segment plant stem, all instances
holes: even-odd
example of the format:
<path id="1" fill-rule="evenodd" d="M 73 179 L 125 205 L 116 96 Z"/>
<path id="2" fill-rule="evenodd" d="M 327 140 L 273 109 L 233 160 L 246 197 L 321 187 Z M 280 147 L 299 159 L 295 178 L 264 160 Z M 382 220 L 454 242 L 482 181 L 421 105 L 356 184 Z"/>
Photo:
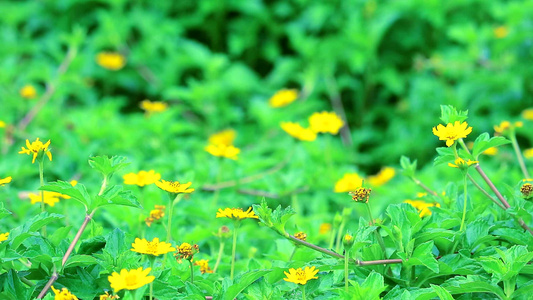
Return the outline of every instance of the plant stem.
<path id="1" fill-rule="evenodd" d="M 296 252 L 298 248 L 299 247 L 295 245 L 295 246 L 289 258 L 289 262 L 293 260 L 292 259 Z"/>
<path id="2" fill-rule="evenodd" d="M 478 184 L 470 174 L 467 174 L 468 177 L 475 187 L 477 188 L 487 197 L 493 202 L 501 208 L 505 210 L 505 207 L 495 199 L 486 191 Z"/>
<path id="3" fill-rule="evenodd" d="M 420 181 L 420 180 L 413 176 L 413 177 L 410 178 L 419 186 L 427 192 L 435 196 L 439 196 L 438 195 L 435 191 L 432 190 Z"/>
<path id="4" fill-rule="evenodd" d="M 192 259 L 187 260 L 189 261 L 191 275 L 190 280 L 191 284 L 193 284 L 194 280 L 194 271 L 193 266 Z"/>
<path id="5" fill-rule="evenodd" d="M 463 203 L 464 202 L 463 208 L 463 212 L 462 219 L 460 227 L 460 231 L 464 231 L 463 230 L 466 216 L 467 202 L 467 169 L 463 177 L 464 189 Z"/>
<path id="6" fill-rule="evenodd" d="M 216 271 L 220 263 L 224 248 L 225 242 L 221 240 L 220 242 L 218 254 L 217 259 L 215 265 L 213 269 L 213 273 L 216 273 Z"/>
<path id="7" fill-rule="evenodd" d="M 39 171 L 40 183 L 40 187 L 44 186 L 44 153 L 42 153 L 42 155 L 38 162 Z M 40 204 L 41 209 L 41 213 L 45 213 L 45 200 L 44 191 L 41 190 L 41 206 Z M 46 238 L 47 234 L 46 225 L 41 228 L 41 233 L 44 238 Z"/>
<path id="8" fill-rule="evenodd" d="M 155 257 L 150 255 L 148 258 L 150 262 L 150 267 L 152 271 L 153 269 L 155 259 Z M 152 300 L 153 298 L 153 281 L 151 281 L 149 286 L 150 292 L 149 299 Z M 162 258 L 165 259 L 165 257 Z"/>
<path id="9" fill-rule="evenodd" d="M 335 245 L 335 251 L 338 252 L 340 248 L 342 237 L 342 233 L 344 232 L 344 228 L 346 223 L 346 221 L 344 217 L 344 210 L 343 212 L 343 218 L 338 230 L 337 233 Z"/>
<path id="10" fill-rule="evenodd" d="M 233 239 L 232 248 L 231 268 L 230 274 L 230 278 L 233 282 L 234 276 L 235 261 L 236 255 L 236 250 L 237 234 L 237 230 L 240 225 L 240 220 L 235 220 L 234 223 Z"/>
<path id="11" fill-rule="evenodd" d="M 386 248 L 383 240 L 379 232 L 378 231 L 379 227 L 378 226 L 374 232 L 374 233 L 379 244 L 383 252 L 383 257 L 386 257 Z M 371 223 L 374 227 L 375 224 L 374 219 L 373 219 L 369 203 L 365 201 L 365 205 L 367 209 Z"/>
<path id="12" fill-rule="evenodd" d="M 301 285 L 302 293 L 302 300 L 306 300 L 306 294 L 305 285 Z"/>
<path id="13" fill-rule="evenodd" d="M 169 207 L 169 211 L 167 227 L 167 236 L 166 241 L 169 242 L 170 242 L 172 238 L 171 233 L 172 228 L 171 228 L 173 213 L 173 209 L 174 205 L 178 203 L 181 200 L 182 194 L 177 194 L 173 200 L 170 195 L 174 195 L 173 194 L 169 194 L 169 201 L 170 199 Z"/>
<path id="14" fill-rule="evenodd" d="M 348 251 L 345 252 L 344 262 L 344 266 L 345 284 L 345 292 L 348 293 L 348 266 L 349 258 Z"/>
<path id="15" fill-rule="evenodd" d="M 522 156 L 521 151 L 516 138 L 516 134 L 513 132 L 510 136 L 511 142 L 517 158 L 521 169 L 523 174 L 525 177 L 526 178 L 531 178 L 529 174 Z"/>

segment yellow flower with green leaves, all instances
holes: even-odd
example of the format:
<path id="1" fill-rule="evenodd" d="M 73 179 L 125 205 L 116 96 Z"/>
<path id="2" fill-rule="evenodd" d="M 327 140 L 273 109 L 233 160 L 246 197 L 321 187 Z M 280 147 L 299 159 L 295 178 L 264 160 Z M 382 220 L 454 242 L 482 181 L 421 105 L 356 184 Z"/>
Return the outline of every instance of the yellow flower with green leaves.
<path id="1" fill-rule="evenodd" d="M 298 97 L 298 91 L 295 89 L 282 89 L 274 94 L 269 100 L 269 104 L 271 107 L 278 108 L 286 106 L 295 101 Z"/>
<path id="2" fill-rule="evenodd" d="M 200 271 L 202 274 L 207 273 L 213 273 L 213 269 L 212 271 L 208 263 L 209 261 L 205 259 L 200 259 L 202 260 L 198 260 L 194 261 L 194 265 L 196 265 L 200 267 Z"/>
<path id="3" fill-rule="evenodd" d="M 449 147 L 453 145 L 455 141 L 462 138 L 466 138 L 468 134 L 472 133 L 472 127 L 468 127 L 468 123 L 466 122 L 461 123 L 461 122 L 456 120 L 454 124 L 448 123 L 445 127 L 440 123 L 437 127 L 433 127 L 433 134 L 439 137 L 439 140 L 443 140 L 446 141 L 446 145 Z"/>
<path id="4" fill-rule="evenodd" d="M 108 276 L 108 279 L 112 288 L 114 289 L 115 293 L 119 291 L 124 289 L 129 290 L 134 290 L 139 288 L 154 281 L 155 277 L 153 276 L 148 276 L 152 268 L 143 269 L 141 266 L 140 268 L 131 270 L 123 269 L 119 272 L 121 273 L 113 272 L 111 276 Z"/>
<path id="5" fill-rule="evenodd" d="M 7 240 L 9 236 L 9 232 L 5 233 L 0 234 L 0 242 L 6 241 Z"/>
<path id="6" fill-rule="evenodd" d="M 513 129 L 521 127 L 523 126 L 523 122 L 521 121 L 519 121 L 512 123 L 508 121 L 503 121 L 498 125 L 494 125 L 495 135 L 503 135 L 507 134 L 510 130 L 515 130 Z"/>
<path id="7" fill-rule="evenodd" d="M 6 184 L 11 182 L 12 181 L 12 177 L 11 176 L 4 178 L 2 178 L 4 179 L 0 178 L 0 186 L 2 186 Z"/>
<path id="8" fill-rule="evenodd" d="M 228 146 L 233 145 L 234 141 L 236 137 L 236 131 L 232 129 L 227 129 L 216 133 L 212 134 L 208 139 L 209 144 L 216 145 L 220 145 L 220 144 Z"/>
<path id="9" fill-rule="evenodd" d="M 161 179 L 161 175 L 153 170 L 147 171 L 142 170 L 137 173 L 130 173 L 126 174 L 123 176 L 124 182 L 124 184 L 131 185 L 137 185 L 141 187 L 143 186 L 152 184 Z"/>
<path id="10" fill-rule="evenodd" d="M 460 157 L 455 160 L 455 164 L 449 163 L 448 162 L 448 166 L 455 168 L 459 168 L 464 169 L 474 164 L 479 163 L 479 161 L 473 161 L 469 159 L 466 161 Z"/>
<path id="11" fill-rule="evenodd" d="M 199 246 L 196 244 L 192 245 L 188 243 L 185 242 L 178 246 L 177 252 L 175 256 L 177 260 L 181 259 L 192 260 L 194 255 L 199 252 Z"/>
<path id="12" fill-rule="evenodd" d="M 305 285 L 309 280 L 318 278 L 319 277 L 315 276 L 319 271 L 319 269 L 315 269 L 314 265 L 313 267 L 305 267 L 304 269 L 300 268 L 297 269 L 291 268 L 287 271 L 290 271 L 288 272 L 283 271 L 286 276 L 285 281 L 303 285 Z"/>
<path id="13" fill-rule="evenodd" d="M 55 289 L 52 285 L 51 287 L 55 295 L 54 300 L 78 300 L 78 298 L 74 295 L 68 291 L 68 289 L 63 287 L 61 290 Z"/>
<path id="14" fill-rule="evenodd" d="M 343 193 L 355 190 L 363 185 L 363 178 L 360 177 L 359 174 L 355 173 L 345 173 L 343 177 L 344 178 L 342 178 L 336 182 L 334 189 L 335 194 L 336 193 Z"/>
<path id="15" fill-rule="evenodd" d="M 325 111 L 321 112 L 317 112 L 312 114 L 309 118 L 310 129 L 317 133 L 329 133 L 335 135 L 339 132 L 340 128 L 344 127 L 344 121 L 334 112 L 330 112 Z"/>
<path id="16" fill-rule="evenodd" d="M 56 192 L 44 191 L 44 203 L 49 205 L 50 206 L 55 206 L 55 204 L 59 202 L 60 198 L 64 198 L 62 197 L 66 195 L 61 194 Z M 29 193 L 28 196 L 32 204 L 43 202 L 43 191 L 39 191 L 38 195 L 34 193 Z"/>
<path id="17" fill-rule="evenodd" d="M 218 144 L 209 144 L 209 145 L 205 147 L 205 152 L 206 151 L 210 154 L 217 157 L 223 157 L 228 158 L 233 160 L 237 160 L 239 156 L 236 156 L 240 153 L 240 149 L 232 145 Z"/>
<path id="18" fill-rule="evenodd" d="M 373 190 L 369 188 L 359 187 L 354 191 L 348 193 L 352 196 L 352 200 L 353 200 L 356 202 L 363 202 L 368 203 L 371 191 Z"/>
<path id="19" fill-rule="evenodd" d="M 97 64 L 106 69 L 116 71 L 121 69 L 125 66 L 126 62 L 126 58 L 121 54 L 117 52 L 101 52 L 97 54 L 96 59 Z"/>
<path id="20" fill-rule="evenodd" d="M 155 256 L 159 256 L 159 255 L 168 253 L 177 250 L 169 243 L 159 241 L 159 238 L 155 237 L 151 242 L 144 239 L 135 238 L 134 244 L 133 242 L 131 251 L 143 254 L 147 254 Z"/>
<path id="21" fill-rule="evenodd" d="M 190 187 L 192 183 L 190 182 L 183 184 L 177 181 L 172 181 L 160 180 L 155 182 L 156 186 L 165 191 L 176 194 L 183 193 L 191 193 L 195 190 L 191 188 L 188 187 Z"/>
<path id="22" fill-rule="evenodd" d="M 419 200 L 405 200 L 404 203 L 407 203 L 414 207 L 419 212 L 419 216 L 422 218 L 426 216 L 430 216 L 432 213 L 430 209 L 428 208 L 433 207 L 440 207 L 440 203 L 429 203 Z"/>
<path id="23" fill-rule="evenodd" d="M 222 218 L 224 217 L 229 218 L 235 220 L 240 220 L 248 218 L 253 218 L 258 219 L 258 217 L 252 209 L 251 207 L 246 211 L 244 211 L 240 208 L 225 208 L 223 211 L 220 207 L 216 214 L 216 218 Z"/>
<path id="24" fill-rule="evenodd" d="M 28 99 L 32 99 L 36 97 L 37 93 L 37 92 L 35 88 L 33 85 L 27 84 L 19 90 L 19 94 L 24 98 Z"/>
<path id="25" fill-rule="evenodd" d="M 52 161 L 52 155 L 49 149 L 48 148 L 50 144 L 50 140 L 44 144 L 37 138 L 34 142 L 30 143 L 28 139 L 26 139 L 26 145 L 27 149 L 21 146 L 22 150 L 17 153 L 22 154 L 34 155 L 33 156 L 32 163 L 34 163 L 39 154 L 43 153 L 46 154 L 50 161 Z"/>
<path id="26" fill-rule="evenodd" d="M 99 296 L 99 300 L 111 300 L 118 299 L 121 298 L 117 295 L 111 295 L 107 292 L 109 291 L 105 291 L 105 294 L 103 294 Z"/>
<path id="27" fill-rule="evenodd" d="M 315 140 L 317 136 L 315 132 L 309 128 L 303 128 L 299 123 L 291 122 L 281 122 L 280 125 L 283 130 L 291 136 L 299 140 L 306 141 L 313 141 Z"/>

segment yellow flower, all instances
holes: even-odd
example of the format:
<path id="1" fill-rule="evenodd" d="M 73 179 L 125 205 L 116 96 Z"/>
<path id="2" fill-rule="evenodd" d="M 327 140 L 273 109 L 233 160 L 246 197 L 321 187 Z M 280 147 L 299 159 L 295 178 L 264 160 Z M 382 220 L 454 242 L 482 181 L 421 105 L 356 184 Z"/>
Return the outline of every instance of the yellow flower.
<path id="1" fill-rule="evenodd" d="M 20 89 L 19 94 L 24 98 L 28 99 L 32 99 L 36 97 L 37 93 L 37 92 L 34 86 L 27 84 L 29 85 L 26 85 L 22 88 Z"/>
<path id="2" fill-rule="evenodd" d="M 218 157 L 223 157 L 228 158 L 233 160 L 237 160 L 238 159 L 237 155 L 240 153 L 240 149 L 233 146 L 234 145 L 216 144 L 209 144 L 209 145 L 205 147 L 205 151 L 206 151 L 212 155 Z"/>
<path id="3" fill-rule="evenodd" d="M 334 188 L 334 192 L 339 193 L 343 193 L 355 190 L 360 187 L 362 186 L 363 180 L 357 173 L 346 173 L 341 179 L 337 181 Z"/>
<path id="4" fill-rule="evenodd" d="M 9 236 L 9 232 L 5 233 L 0 234 L 0 242 L 6 241 L 7 240 Z"/>
<path id="5" fill-rule="evenodd" d="M 114 272 L 108 277 L 111 287 L 117 292 L 123 289 L 134 290 L 152 282 L 156 278 L 153 276 L 147 276 L 151 269 L 150 268 L 143 270 L 142 266 L 137 269 L 132 270 L 122 269 L 120 273 Z"/>
<path id="6" fill-rule="evenodd" d="M 529 198 L 533 193 L 533 185 L 530 183 L 526 183 L 521 186 L 520 191 L 524 197 L 525 198 Z"/>
<path id="7" fill-rule="evenodd" d="M 155 238 L 150 242 L 145 239 L 136 238 L 130 250 L 139 253 L 144 254 L 148 254 L 156 256 L 170 252 L 176 250 L 170 243 L 160 242 L 158 238 Z"/>
<path id="8" fill-rule="evenodd" d="M 126 58 L 121 54 L 117 52 L 99 52 L 96 58 L 97 63 L 102 67 L 114 71 L 122 69 L 126 63 Z"/>
<path id="9" fill-rule="evenodd" d="M 277 108 L 286 106 L 295 101 L 298 97 L 298 91 L 295 89 L 282 89 L 274 94 L 269 100 L 269 105 L 272 107 Z"/>
<path id="10" fill-rule="evenodd" d="M 307 235 L 307 234 L 301 231 L 294 234 L 295 239 L 296 238 L 303 241 L 306 241 Z"/>
<path id="11" fill-rule="evenodd" d="M 319 228 L 319 234 L 324 234 L 330 231 L 332 226 L 330 223 L 322 223 Z"/>
<path id="12" fill-rule="evenodd" d="M 52 155 L 50 151 L 48 148 L 50 144 L 50 139 L 47 143 L 43 144 L 38 137 L 34 142 L 30 143 L 28 139 L 26 139 L 26 145 L 28 149 L 21 147 L 23 149 L 17 153 L 22 154 L 26 154 L 30 155 L 33 154 L 32 164 L 33 163 L 34 163 L 37 157 L 41 152 L 46 154 L 51 162 L 52 160 Z"/>
<path id="13" fill-rule="evenodd" d="M 241 210 L 243 209 L 237 208 L 225 208 L 223 211 L 220 207 L 216 214 L 216 218 L 222 218 L 224 217 L 229 218 L 235 220 L 240 220 L 248 218 L 253 218 L 258 219 L 258 217 L 252 209 L 252 207 L 251 207 L 246 211 Z"/>
<path id="14" fill-rule="evenodd" d="M 12 181 L 12 177 L 10 176 L 8 177 L 7 177 L 3 179 L 0 178 L 0 186 L 2 186 L 6 184 L 11 182 Z"/>
<path id="15" fill-rule="evenodd" d="M 479 163 L 479 161 L 472 161 L 469 159 L 466 161 L 460 157 L 455 160 L 455 164 L 449 163 L 448 162 L 448 166 L 456 168 L 466 168 L 474 164 Z"/>
<path id="16" fill-rule="evenodd" d="M 489 148 L 483 152 L 482 153 L 482 154 L 492 156 L 496 155 L 498 152 L 498 148 L 494 147 L 491 147 Z"/>
<path id="17" fill-rule="evenodd" d="M 309 121 L 310 127 L 314 132 L 321 133 L 326 133 L 337 134 L 344 125 L 344 121 L 334 112 L 328 112 L 325 111 L 321 112 L 317 112 L 313 114 L 309 117 Z"/>
<path id="18" fill-rule="evenodd" d="M 496 27 L 493 31 L 494 36 L 498 39 L 500 39 L 504 38 L 508 35 L 509 31 L 507 27 L 503 26 Z"/>
<path id="19" fill-rule="evenodd" d="M 131 185 L 137 185 L 142 187 L 143 186 L 152 184 L 161 179 L 161 175 L 153 170 L 151 170 L 147 172 L 143 170 L 142 170 L 137 173 L 138 174 L 133 173 L 129 173 L 123 176 L 124 182 L 124 184 Z"/>
<path id="20" fill-rule="evenodd" d="M 514 130 L 515 128 L 522 127 L 524 122 L 518 121 L 513 124 L 512 124 L 508 121 L 503 121 L 499 124 L 501 125 L 494 125 L 495 134 L 498 135 L 502 135 L 506 133 L 510 130 Z"/>
<path id="21" fill-rule="evenodd" d="M 51 286 L 52 289 L 55 295 L 54 300 L 78 300 L 78 298 L 74 295 L 70 293 L 67 289 L 63 287 L 60 291 Z"/>
<path id="22" fill-rule="evenodd" d="M 160 219 L 165 215 L 164 211 L 166 207 L 163 205 L 155 205 L 155 209 L 150 211 L 150 215 L 145 220 L 147 226 L 150 227 L 153 222 Z"/>
<path id="23" fill-rule="evenodd" d="M 191 188 L 189 188 L 191 184 L 193 183 L 189 182 L 185 184 L 181 184 L 177 181 L 170 181 L 160 180 L 155 182 L 156 186 L 157 186 L 161 189 L 168 192 L 177 194 L 182 193 L 191 193 L 195 190 Z"/>
<path id="24" fill-rule="evenodd" d="M 178 247 L 177 251 L 176 256 L 175 254 L 176 259 L 181 259 L 192 260 L 194 255 L 199 252 L 199 248 L 198 245 L 192 245 L 188 243 L 183 243 Z"/>
<path id="25" fill-rule="evenodd" d="M 368 203 L 370 194 L 372 190 L 369 188 L 360 187 L 354 191 L 349 193 L 352 197 L 352 201 L 353 200 L 356 202 L 364 202 Z"/>
<path id="26" fill-rule="evenodd" d="M 452 146 L 456 140 L 462 138 L 466 138 L 466 136 L 472 132 L 472 127 L 468 127 L 467 121 L 462 123 L 456 120 L 454 124 L 448 123 L 445 128 L 441 123 L 437 127 L 433 127 L 433 134 L 439 137 L 439 140 L 445 140 L 448 147 Z"/>
<path id="27" fill-rule="evenodd" d="M 60 201 L 59 197 L 65 196 L 56 192 L 54 192 L 44 191 L 44 199 L 44 203 L 49 205 L 50 206 L 56 206 L 54 205 Z M 30 199 L 32 204 L 38 203 L 43 201 L 42 199 L 43 191 L 40 191 L 39 194 L 29 193 L 28 196 Z"/>
<path id="28" fill-rule="evenodd" d="M 236 137 L 236 131 L 232 129 L 227 129 L 222 131 L 221 131 L 211 135 L 208 140 L 209 144 L 216 145 L 224 145 L 228 146 L 233 145 L 233 143 Z"/>
<path id="29" fill-rule="evenodd" d="M 305 269 L 300 268 L 296 269 L 292 268 L 289 269 L 289 272 L 284 272 L 287 278 L 284 278 L 285 281 L 305 285 L 309 280 L 318 278 L 319 277 L 315 276 L 319 271 L 317 268 L 316 270 L 314 266 L 310 268 L 309 267 L 305 267 Z"/>
<path id="30" fill-rule="evenodd" d="M 375 186 L 379 186 L 385 184 L 395 176 L 395 169 L 391 167 L 383 167 L 378 174 L 371 176 L 368 177 L 368 181 L 370 185 Z"/>
<path id="31" fill-rule="evenodd" d="M 168 107 L 168 104 L 164 102 L 160 101 L 153 101 L 153 102 L 149 100 L 143 100 L 140 104 L 141 109 L 145 111 L 147 115 L 151 115 L 151 114 L 165 111 Z"/>
<path id="32" fill-rule="evenodd" d="M 295 138 L 304 141 L 314 141 L 316 138 L 316 133 L 309 128 L 303 128 L 299 123 L 289 122 L 281 122 L 280 125 L 283 130 L 290 135 Z"/>
<path id="33" fill-rule="evenodd" d="M 202 259 L 203 260 L 198 260 L 194 262 L 194 265 L 200 266 L 200 270 L 202 274 L 207 273 L 213 273 L 213 270 L 211 270 L 208 264 L 208 260 Z"/>
<path id="34" fill-rule="evenodd" d="M 523 118 L 527 120 L 533 120 L 533 108 L 529 108 L 522 111 L 522 118 Z"/>
<path id="35" fill-rule="evenodd" d="M 0 120 L 0 128 L 2 128 L 6 127 L 6 123 L 5 122 Z"/>
<path id="36" fill-rule="evenodd" d="M 529 148 L 529 149 L 524 150 L 524 156 L 529 159 L 529 158 L 533 158 L 533 148 Z"/>
<path id="37" fill-rule="evenodd" d="M 350 250 L 353 245 L 355 241 L 354 242 L 354 237 L 350 234 L 345 234 L 343 238 L 343 244 L 346 250 Z"/>
<path id="38" fill-rule="evenodd" d="M 407 203 L 414 207 L 418 211 L 421 218 L 426 216 L 430 216 L 432 213 L 429 207 L 440 207 L 440 203 L 427 203 L 423 201 L 419 200 L 405 200 L 404 203 Z"/>
<path id="39" fill-rule="evenodd" d="M 99 296 L 99 300 L 111 300 L 117 299 L 121 298 L 117 295 L 109 295 L 108 291 L 105 291 L 105 294 L 103 294 Z"/>

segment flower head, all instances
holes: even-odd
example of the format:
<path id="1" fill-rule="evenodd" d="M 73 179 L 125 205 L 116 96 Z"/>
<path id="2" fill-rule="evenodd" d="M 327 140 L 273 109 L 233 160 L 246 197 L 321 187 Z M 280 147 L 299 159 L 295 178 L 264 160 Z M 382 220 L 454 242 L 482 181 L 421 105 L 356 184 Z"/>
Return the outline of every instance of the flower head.
<path id="1" fill-rule="evenodd" d="M 228 158 L 233 160 L 237 160 L 239 156 L 236 156 L 240 153 L 240 149 L 232 145 L 218 144 L 209 144 L 209 145 L 205 147 L 205 152 L 206 151 L 210 154 L 217 157 L 223 157 Z"/>
<path id="2" fill-rule="evenodd" d="M 352 197 L 352 201 L 353 200 L 356 202 L 363 202 L 368 203 L 370 194 L 372 190 L 369 188 L 360 187 L 354 191 L 349 193 Z"/>
<path id="3" fill-rule="evenodd" d="M 520 121 L 514 122 L 514 124 L 508 121 L 503 121 L 498 125 L 494 125 L 495 135 L 504 135 L 510 132 L 510 131 L 514 131 L 515 128 L 521 127 L 523 126 L 523 122 Z"/>
<path id="4" fill-rule="evenodd" d="M 161 175 L 153 170 L 147 171 L 142 170 L 137 173 L 129 173 L 123 176 L 124 182 L 124 184 L 131 185 L 137 185 L 142 187 L 143 186 L 152 184 L 161 179 Z"/>
<path id="5" fill-rule="evenodd" d="M 108 291 L 105 291 L 105 294 L 103 294 L 99 296 L 99 300 L 111 300 L 117 299 L 121 298 L 117 295 L 109 295 Z"/>
<path id="6" fill-rule="evenodd" d="M 456 140 L 462 138 L 466 138 L 466 136 L 472 132 L 472 127 L 468 127 L 468 123 L 466 122 L 461 123 L 461 122 L 456 120 L 454 124 L 448 123 L 445 128 L 441 123 L 437 127 L 433 127 L 433 134 L 439 137 L 439 140 L 445 140 L 448 147 L 452 146 Z"/>
<path id="7" fill-rule="evenodd" d="M 430 216 L 432 213 L 429 207 L 440 207 L 440 203 L 429 203 L 419 200 L 405 200 L 404 203 L 407 203 L 414 207 L 418 211 L 421 218 L 426 216 Z"/>
<path id="8" fill-rule="evenodd" d="M 0 128 L 2 128 L 6 127 L 6 123 L 4 121 L 0 120 Z"/>
<path id="9" fill-rule="evenodd" d="M 126 58 L 121 54 L 117 52 L 100 52 L 96 57 L 97 64 L 104 68 L 110 70 L 116 71 L 121 69 L 125 66 L 126 62 Z"/>
<path id="10" fill-rule="evenodd" d="M 314 141 L 316 138 L 316 133 L 312 130 L 309 128 L 303 128 L 299 123 L 289 122 L 281 122 L 280 125 L 283 130 L 291 136 L 299 140 L 306 141 Z"/>
<path id="11" fill-rule="evenodd" d="M 294 234 L 294 236 L 295 238 L 300 240 L 305 241 L 307 237 L 307 234 L 304 232 L 301 231 Z"/>
<path id="12" fill-rule="evenodd" d="M 216 214 L 216 218 L 220 218 L 224 217 L 229 218 L 235 220 L 240 220 L 248 218 L 253 218 L 258 219 L 258 217 L 254 212 L 251 207 L 246 211 L 241 210 L 243 209 L 237 208 L 226 208 L 223 210 L 219 208 L 219 209 Z"/>
<path id="13" fill-rule="evenodd" d="M 48 148 L 50 144 L 50 140 L 44 144 L 37 138 L 34 142 L 30 143 L 28 139 L 26 141 L 26 146 L 28 149 L 21 147 L 23 149 L 17 153 L 22 154 L 34 155 L 33 156 L 32 163 L 34 163 L 39 154 L 43 153 L 47 155 L 50 161 L 52 161 L 52 155 L 50 151 Z"/>
<path id="14" fill-rule="evenodd" d="M 328 112 L 324 111 L 322 112 L 318 112 L 314 113 L 309 117 L 309 121 L 310 127 L 314 132 L 321 133 L 330 133 L 336 135 L 339 131 L 344 125 L 344 121 L 334 112 Z"/>
<path id="15" fill-rule="evenodd" d="M 269 100 L 269 105 L 272 107 L 277 108 L 286 106 L 295 101 L 298 97 L 298 91 L 295 89 L 282 89 L 274 94 Z"/>
<path id="16" fill-rule="evenodd" d="M 185 184 L 181 184 L 177 181 L 170 181 L 160 180 L 155 182 L 156 186 L 160 187 L 159 188 L 168 192 L 177 194 L 182 193 L 191 193 L 195 190 L 191 188 L 189 188 L 191 184 L 193 183 L 189 182 Z"/>
<path id="17" fill-rule="evenodd" d="M 498 26 L 500 27 L 496 27 L 493 31 L 494 37 L 498 38 L 496 39 L 501 39 L 506 37 L 508 35 L 509 31 L 507 27 L 505 26 Z"/>
<path id="18" fill-rule="evenodd" d="M 133 248 L 129 250 L 139 253 L 144 254 L 148 254 L 156 256 L 177 250 L 169 243 L 159 241 L 159 238 L 155 238 L 150 242 L 145 239 L 136 238 L 134 243 L 132 245 Z"/>
<path id="19" fill-rule="evenodd" d="M 59 202 L 60 198 L 64 198 L 65 195 L 55 192 L 44 191 L 40 191 L 39 194 L 31 193 L 28 194 L 29 199 L 30 197 L 31 204 L 34 204 L 39 202 L 43 202 L 43 192 L 44 194 L 44 203 L 49 205 L 50 206 L 55 206 L 55 204 Z"/>
<path id="20" fill-rule="evenodd" d="M 346 173 L 341 179 L 337 181 L 334 188 L 334 192 L 339 193 L 343 193 L 355 190 L 360 187 L 361 187 L 363 183 L 363 179 L 356 173 Z"/>
<path id="21" fill-rule="evenodd" d="M 296 269 L 292 268 L 289 269 L 289 272 L 284 272 L 287 278 L 284 278 L 285 281 L 305 285 L 309 280 L 318 278 L 319 277 L 315 276 L 319 271 L 317 268 L 316 270 L 314 266 L 310 268 L 309 267 L 305 267 L 305 269 L 300 268 Z"/>
<path id="22" fill-rule="evenodd" d="M 532 158 L 533 158 L 533 148 L 529 148 L 529 149 L 524 150 L 524 157 L 529 159 Z"/>
<path id="23" fill-rule="evenodd" d="M 202 274 L 207 273 L 213 273 L 213 269 L 212 271 L 208 264 L 208 260 L 203 259 L 201 260 L 196 260 L 194 263 L 194 265 L 200 266 L 200 270 Z"/>
<path id="24" fill-rule="evenodd" d="M 124 269 L 120 270 L 120 274 L 114 271 L 111 276 L 107 276 L 112 289 L 113 288 L 116 293 L 117 292 L 123 289 L 134 290 L 152 282 L 156 278 L 153 276 L 147 276 L 151 270 L 150 268 L 143 270 L 142 266 L 137 269 L 130 270 Z"/>
<path id="25" fill-rule="evenodd" d="M 27 84 L 19 90 L 19 94 L 24 98 L 28 99 L 32 99 L 36 97 L 37 93 L 37 92 L 34 86 L 32 85 Z"/>
<path id="26" fill-rule="evenodd" d="M 353 245 L 354 243 L 354 238 L 350 233 L 349 235 L 348 233 L 344 235 L 343 240 L 343 244 L 345 248 L 349 250 Z"/>
<path id="27" fill-rule="evenodd" d="M 533 185 L 530 183 L 526 183 L 521 186 L 520 191 L 524 198 L 529 199 L 532 195 L 533 197 Z"/>
<path id="28" fill-rule="evenodd" d="M 379 186 L 385 184 L 395 176 L 395 169 L 391 167 L 385 167 L 380 170 L 380 172 L 375 175 L 371 176 L 368 177 L 368 181 L 370 185 L 375 186 Z"/>
<path id="29" fill-rule="evenodd" d="M 522 118 L 523 118 L 527 120 L 533 120 L 533 108 L 529 108 L 522 111 Z"/>
<path id="30" fill-rule="evenodd" d="M 163 205 L 155 205 L 154 210 L 151 210 L 150 213 L 149 218 L 148 216 L 145 220 L 146 225 L 149 227 L 150 227 L 152 223 L 156 220 L 159 220 L 164 217 L 165 213 L 164 211 L 166 207 Z"/>
<path id="31" fill-rule="evenodd" d="M 319 234 L 324 234 L 330 231 L 332 227 L 331 223 L 322 223 L 319 228 Z"/>
<path id="32" fill-rule="evenodd" d="M 227 129 L 210 135 L 208 140 L 209 144 L 216 145 L 220 145 L 220 144 L 228 146 L 233 145 L 233 143 L 236 137 L 236 131 L 232 129 Z"/>
<path id="33" fill-rule="evenodd" d="M 152 101 L 145 99 L 147 100 L 143 100 L 140 104 L 141 109 L 143 109 L 147 115 L 148 116 L 152 115 L 154 113 L 158 113 L 167 110 L 168 106 L 168 104 L 164 102 L 160 101 Z"/>
<path id="34" fill-rule="evenodd" d="M 9 232 L 5 233 L 0 234 L 0 242 L 6 241 L 7 240 L 9 236 Z"/>
<path id="35" fill-rule="evenodd" d="M 492 156 L 496 155 L 498 152 L 498 148 L 494 147 L 491 147 L 482 152 L 482 154 Z"/>
<path id="36" fill-rule="evenodd" d="M 60 291 L 51 286 L 52 289 L 55 295 L 54 300 L 78 300 L 78 298 L 74 295 L 69 292 L 68 289 L 63 287 Z"/>
<path id="37" fill-rule="evenodd" d="M 455 168 L 465 169 L 474 164 L 479 163 L 479 161 L 473 161 L 469 159 L 466 161 L 463 159 L 459 157 L 455 160 L 455 164 L 449 163 L 448 162 L 448 166 Z"/>
<path id="38" fill-rule="evenodd" d="M 12 181 L 12 177 L 11 176 L 4 178 L 2 178 L 4 179 L 0 178 L 0 186 L 2 186 L 6 184 L 11 182 Z"/>
<path id="39" fill-rule="evenodd" d="M 183 243 L 178 247 L 177 251 L 176 256 L 175 254 L 176 259 L 181 259 L 192 260 L 194 255 L 199 252 L 199 248 L 198 245 L 192 245 L 188 243 Z"/>

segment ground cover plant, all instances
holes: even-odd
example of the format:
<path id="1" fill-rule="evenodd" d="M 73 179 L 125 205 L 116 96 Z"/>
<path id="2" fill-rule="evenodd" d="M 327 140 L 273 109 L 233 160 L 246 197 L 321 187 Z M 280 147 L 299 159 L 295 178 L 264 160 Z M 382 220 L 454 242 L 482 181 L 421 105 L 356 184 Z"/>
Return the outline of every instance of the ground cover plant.
<path id="1" fill-rule="evenodd" d="M 0 2 L 0 60 L 3 67 L 0 82 L 0 299 L 499 299 L 530 299 L 533 291 L 533 179 L 530 175 L 533 156 L 533 90 L 530 43 L 532 1 L 340 1 L 150 2 L 149 1 Z"/>

